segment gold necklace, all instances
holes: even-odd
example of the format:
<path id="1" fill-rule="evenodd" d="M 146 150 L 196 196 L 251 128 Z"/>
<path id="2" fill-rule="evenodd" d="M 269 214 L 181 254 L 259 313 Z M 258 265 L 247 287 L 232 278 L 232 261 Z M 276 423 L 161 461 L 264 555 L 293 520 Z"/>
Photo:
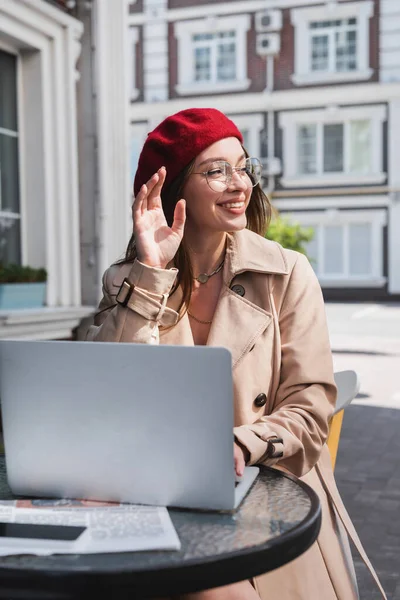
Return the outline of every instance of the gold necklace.
<path id="1" fill-rule="evenodd" d="M 187 311 L 188 315 L 194 319 L 197 322 L 201 324 L 211 324 L 212 322 L 212 320 L 201 320 L 196 317 L 188 310 Z"/>
<path id="2" fill-rule="evenodd" d="M 211 277 L 219 272 L 222 268 L 224 264 L 225 260 L 225 257 L 220 264 L 214 271 L 209 274 L 205 273 L 201 273 L 196 277 L 193 278 L 198 281 L 201 284 L 205 284 L 209 279 Z"/>
<path id="3" fill-rule="evenodd" d="M 218 273 L 222 268 L 224 264 L 225 260 L 225 257 L 220 264 L 214 271 L 209 274 L 205 273 L 200 273 L 197 277 L 193 278 L 196 279 L 200 284 L 204 284 L 205 283 L 209 280 L 209 278 Z M 212 323 L 212 320 L 202 320 L 198 318 L 194 315 L 188 309 L 187 311 L 188 315 L 192 318 L 197 322 L 201 324 L 208 325 Z"/>

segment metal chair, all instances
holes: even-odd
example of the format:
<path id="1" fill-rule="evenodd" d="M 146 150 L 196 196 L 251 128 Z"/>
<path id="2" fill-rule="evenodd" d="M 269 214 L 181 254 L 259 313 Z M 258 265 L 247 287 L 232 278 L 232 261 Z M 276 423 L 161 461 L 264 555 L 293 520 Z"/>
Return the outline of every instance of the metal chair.
<path id="1" fill-rule="evenodd" d="M 344 410 L 358 394 L 360 387 L 360 381 L 356 372 L 352 370 L 339 371 L 334 373 L 334 377 L 338 392 L 335 409 L 330 423 L 329 432 L 327 443 L 330 452 L 332 465 L 334 470 L 336 461 L 340 436 L 344 413 Z"/>

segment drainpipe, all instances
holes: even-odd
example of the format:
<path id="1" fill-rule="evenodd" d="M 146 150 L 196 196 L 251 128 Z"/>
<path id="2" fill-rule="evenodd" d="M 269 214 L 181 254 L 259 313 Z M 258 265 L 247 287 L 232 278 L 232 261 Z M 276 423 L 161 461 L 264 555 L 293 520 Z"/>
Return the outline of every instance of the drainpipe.
<path id="1" fill-rule="evenodd" d="M 274 110 L 268 110 L 267 115 L 267 155 L 269 170 L 275 154 L 275 135 Z M 273 93 L 274 85 L 274 55 L 268 55 L 266 62 L 266 75 L 267 85 L 265 91 L 269 94 Z M 275 187 L 275 175 L 268 175 L 268 186 L 267 191 L 269 197 L 272 193 Z"/>

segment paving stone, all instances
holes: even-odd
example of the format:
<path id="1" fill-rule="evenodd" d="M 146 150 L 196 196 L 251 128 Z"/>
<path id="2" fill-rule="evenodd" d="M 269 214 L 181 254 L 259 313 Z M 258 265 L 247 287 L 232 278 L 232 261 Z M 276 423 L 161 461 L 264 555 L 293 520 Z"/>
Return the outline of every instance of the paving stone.
<path id="1" fill-rule="evenodd" d="M 372 407 L 361 405 L 352 405 L 346 409 L 342 430 L 335 473 L 337 484 L 345 504 L 367 553 L 380 578 L 389 600 L 400 600 L 400 415 L 400 410 Z M 357 576 L 359 584 L 360 600 L 380 600 L 380 596 L 365 566 L 355 552 L 354 557 Z M 378 444 L 372 443 L 378 432 L 385 437 Z"/>
<path id="2" fill-rule="evenodd" d="M 354 502 L 362 504 L 367 504 L 375 506 L 377 501 L 381 498 L 381 491 L 372 490 L 368 490 L 364 487 L 360 491 L 354 498 Z"/>

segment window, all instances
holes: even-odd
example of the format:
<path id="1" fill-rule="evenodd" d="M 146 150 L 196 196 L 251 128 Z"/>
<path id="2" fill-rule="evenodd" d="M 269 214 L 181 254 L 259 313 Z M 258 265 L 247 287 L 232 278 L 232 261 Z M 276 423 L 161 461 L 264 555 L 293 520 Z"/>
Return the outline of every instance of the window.
<path id="1" fill-rule="evenodd" d="M 338 172 L 344 172 L 344 124 L 328 124 L 323 126 L 323 173 Z M 369 162 L 365 167 L 369 170 Z M 368 121 L 366 125 L 370 125 Z"/>
<path id="2" fill-rule="evenodd" d="M 292 10 L 291 17 L 292 23 L 295 27 L 295 72 L 292 79 L 296 85 L 341 81 L 352 81 L 370 78 L 372 71 L 369 67 L 369 20 L 373 13 L 373 2 L 369 0 L 355 2 L 337 3 L 328 7 L 322 6 L 302 8 Z"/>
<path id="3" fill-rule="evenodd" d="M 250 81 L 247 77 L 247 32 L 250 27 L 250 15 L 238 15 L 236 16 L 192 20 L 175 23 L 175 34 L 178 40 L 178 84 L 175 89 L 181 94 L 192 94 L 216 92 L 224 92 L 232 90 L 243 90 L 249 87 Z"/>
<path id="4" fill-rule="evenodd" d="M 371 166 L 372 150 L 372 123 L 368 120 L 355 120 L 350 122 L 349 127 L 349 170 L 352 172 L 367 172 L 367 167 Z"/>
<path id="5" fill-rule="evenodd" d="M 138 162 L 141 150 L 146 139 L 147 135 L 150 130 L 149 126 L 146 121 L 146 123 L 136 123 L 131 125 L 131 133 L 130 156 L 130 179 L 133 186 L 134 177 L 136 173 Z"/>
<path id="6" fill-rule="evenodd" d="M 313 267 L 322 285 L 334 287 L 344 286 L 353 287 L 378 287 L 384 285 L 386 279 L 382 276 L 383 262 L 383 227 L 387 224 L 386 210 L 351 210 L 341 211 L 333 209 L 317 212 L 291 213 L 290 219 L 314 230 L 314 239 L 307 244 L 307 252 Z"/>
<path id="7" fill-rule="evenodd" d="M 334 173 L 368 174 L 371 169 L 371 123 L 368 119 L 360 121 L 351 121 L 346 123 L 299 125 L 297 137 L 298 171 L 299 175 Z M 318 157 L 319 136 L 321 139 L 322 154 Z"/>
<path id="8" fill-rule="evenodd" d="M 299 158 L 299 172 L 302 174 L 309 174 L 317 172 L 317 125 L 300 125 L 298 129 L 297 144 L 297 154 Z"/>
<path id="9" fill-rule="evenodd" d="M 372 238 L 372 223 L 355 223 L 348 226 L 349 246 L 349 271 L 351 275 L 358 276 L 362 276 L 369 275 L 372 270 L 372 246 L 371 242 Z"/>
<path id="10" fill-rule="evenodd" d="M 17 56 L 0 51 L 0 262 L 20 262 L 21 258 L 20 243 L 20 211 L 19 188 L 19 161 L 17 107 L 17 86 L 16 82 L 17 64 Z"/>
<path id="11" fill-rule="evenodd" d="M 353 71 L 357 69 L 357 18 L 343 20 L 310 22 L 309 27 L 310 33 L 311 71 L 328 72 L 332 72 Z"/>
<path id="12" fill-rule="evenodd" d="M 344 227 L 341 225 L 327 225 L 323 227 L 325 240 L 322 246 L 322 256 L 324 267 L 324 273 L 327 275 L 336 275 L 340 276 L 344 270 Z"/>
<path id="13" fill-rule="evenodd" d="M 134 27 L 129 27 L 129 39 L 130 61 L 130 99 L 134 100 L 138 97 L 140 92 L 137 86 L 137 71 L 136 66 L 137 50 L 137 46 L 139 35 L 138 28 Z"/>
<path id="14" fill-rule="evenodd" d="M 283 130 L 283 146 L 284 172 L 282 183 L 289 187 L 309 185 L 361 184 L 382 183 L 387 176 L 382 172 L 383 154 L 383 122 L 386 118 L 386 108 L 382 106 L 359 106 L 361 107 L 342 108 L 334 107 L 324 110 L 289 112 L 280 114 L 279 123 Z"/>
<path id="15" fill-rule="evenodd" d="M 316 229 L 317 235 L 314 242 L 314 246 L 310 248 L 316 272 L 323 278 L 337 277 L 358 278 L 369 278 L 373 276 L 373 263 L 372 256 L 373 232 L 372 223 L 363 222 L 337 225 L 320 224 Z"/>
<path id="16" fill-rule="evenodd" d="M 196 82 L 211 82 L 236 81 L 236 31 L 226 31 L 226 32 L 198 34 L 192 36 L 192 46 L 194 54 L 194 70 Z"/>

